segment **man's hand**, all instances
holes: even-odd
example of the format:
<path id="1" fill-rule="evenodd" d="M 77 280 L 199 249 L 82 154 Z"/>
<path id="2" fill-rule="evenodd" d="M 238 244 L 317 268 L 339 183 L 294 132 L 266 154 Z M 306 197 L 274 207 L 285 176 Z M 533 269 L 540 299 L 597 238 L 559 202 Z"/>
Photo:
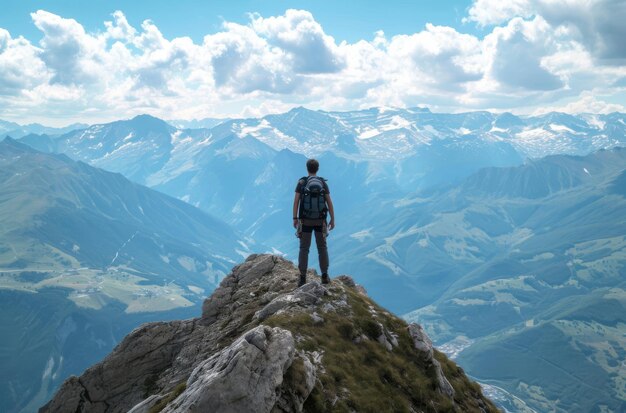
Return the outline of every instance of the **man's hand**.
<path id="1" fill-rule="evenodd" d="M 328 225 L 329 230 L 335 229 L 334 228 L 335 226 L 334 219 L 331 219 Z"/>
<path id="2" fill-rule="evenodd" d="M 293 221 L 293 227 L 296 228 L 298 227 L 298 219 L 294 218 Z"/>

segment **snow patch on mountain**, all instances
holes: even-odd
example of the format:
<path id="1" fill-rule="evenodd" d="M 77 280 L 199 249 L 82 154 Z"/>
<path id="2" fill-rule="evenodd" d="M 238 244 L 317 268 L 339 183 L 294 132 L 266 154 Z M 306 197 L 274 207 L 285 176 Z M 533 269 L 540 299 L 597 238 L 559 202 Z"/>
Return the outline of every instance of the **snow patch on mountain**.
<path id="1" fill-rule="evenodd" d="M 408 128 L 412 126 L 412 122 L 409 121 L 401 116 L 397 115 L 393 115 L 390 121 L 390 122 L 385 125 L 380 126 L 380 127 L 383 131 L 394 130 L 404 128 Z"/>
<path id="2" fill-rule="evenodd" d="M 358 139 L 365 140 L 376 136 L 380 134 L 380 132 L 378 129 L 374 128 L 364 129 L 366 130 L 361 131 L 361 128 L 357 128 L 358 136 L 357 134 Z"/>
<path id="3" fill-rule="evenodd" d="M 374 238 L 373 234 L 371 232 L 372 228 L 368 228 L 354 233 L 349 236 L 359 241 L 365 241 L 365 240 L 370 238 Z"/>
<path id="4" fill-rule="evenodd" d="M 297 139 L 284 133 L 278 129 L 272 126 L 270 122 L 266 119 L 260 119 L 262 120 L 253 122 L 257 124 L 243 122 L 233 124 L 233 130 L 239 138 L 243 138 L 249 136 L 254 138 L 264 143 L 274 149 L 279 150 L 296 147 L 300 144 Z"/>
<path id="5" fill-rule="evenodd" d="M 550 124 L 549 126 L 551 130 L 555 131 L 556 132 L 566 132 L 574 134 L 578 133 L 576 132 L 570 128 L 564 125 L 554 124 Z"/>
<path id="6" fill-rule="evenodd" d="M 587 123 L 591 126 L 596 128 L 597 129 L 602 130 L 605 128 L 606 122 L 603 121 L 599 119 L 597 115 L 587 116 L 586 119 Z M 621 118 L 620 120 L 617 121 L 621 121 Z"/>
<path id="7" fill-rule="evenodd" d="M 171 140 L 173 147 L 169 158 L 160 170 L 150 175 L 146 179 L 146 185 L 151 186 L 156 186 L 165 183 L 181 174 L 199 169 L 195 160 L 197 155 L 206 145 L 210 143 L 212 135 L 208 134 L 206 138 L 199 142 L 195 142 L 191 136 L 183 134 L 183 131 L 177 131 L 171 134 Z"/>

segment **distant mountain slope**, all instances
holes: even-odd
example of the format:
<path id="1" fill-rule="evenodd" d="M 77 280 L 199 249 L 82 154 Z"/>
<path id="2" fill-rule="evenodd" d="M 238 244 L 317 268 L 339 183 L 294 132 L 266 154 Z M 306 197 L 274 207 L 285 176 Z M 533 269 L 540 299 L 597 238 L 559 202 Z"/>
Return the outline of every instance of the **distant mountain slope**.
<path id="1" fill-rule="evenodd" d="M 366 197 L 375 198 L 382 193 L 398 198 L 420 189 L 458 183 L 481 168 L 520 165 L 526 157 L 536 158 L 551 154 L 587 154 L 596 150 L 626 144 L 626 115 L 617 113 L 608 115 L 571 115 L 555 113 L 532 117 L 519 117 L 509 113 L 472 112 L 455 114 L 434 113 L 422 108 L 376 108 L 347 112 L 315 111 L 300 107 L 285 113 L 256 118 L 222 120 L 217 123 L 200 123 L 207 129 L 179 129 L 148 115 L 73 131 L 59 137 L 28 137 L 23 141 L 41 150 L 50 149 L 108 170 L 121 173 L 130 179 L 186 201 L 245 231 L 252 225 L 262 233 L 271 233 L 275 225 L 242 207 L 253 192 L 267 164 L 276 164 L 278 153 L 286 149 L 297 157 L 332 158 L 335 170 L 322 166 L 321 173 L 334 182 L 361 182 L 353 188 Z M 276 206 L 290 203 L 284 187 L 267 186 L 276 202 L 268 214 L 277 217 L 290 212 Z M 304 173 L 304 167 L 288 161 L 289 168 L 281 167 L 282 172 L 293 180 Z M 367 172 L 356 177 L 335 172 L 352 170 L 355 164 Z M 279 246 L 286 245 L 290 238 L 276 236 L 268 242 Z M 346 216 L 352 216 L 354 211 L 348 209 Z M 286 194 L 279 201 L 278 194 Z"/>
<path id="2" fill-rule="evenodd" d="M 181 129 L 192 129 L 211 128 L 230 119 L 226 118 L 203 118 L 205 119 L 183 120 L 167 120 L 167 124 L 168 123 L 176 128 Z"/>
<path id="3" fill-rule="evenodd" d="M 0 410 L 5 412 L 32 411 L 45 401 L 58 384 L 69 374 L 76 374 L 110 350 L 117 340 L 140 322 L 171 317 L 186 317 L 215 286 L 239 256 L 247 254 L 245 245 L 228 225 L 181 201 L 131 182 L 119 174 L 104 171 L 70 159 L 64 155 L 44 154 L 8 138 L 0 143 L 0 323 L 0 336 L 7 338 L 0 349 Z"/>
<path id="4" fill-rule="evenodd" d="M 58 145 L 56 139 L 50 135 L 44 134 L 39 134 L 31 133 L 24 136 L 19 139 L 19 143 L 25 144 L 39 151 L 47 153 L 52 153 L 57 152 Z"/>
<path id="5" fill-rule="evenodd" d="M 120 172 L 127 178 L 136 182 L 143 183 L 148 175 L 159 170 L 169 159 L 172 148 L 172 135 L 177 130 L 162 120 L 146 115 L 142 115 L 129 120 L 118 121 L 107 124 L 94 125 L 85 129 L 73 131 L 58 137 L 56 152 L 65 153 L 73 158 L 78 159 L 109 171 Z"/>
<path id="6" fill-rule="evenodd" d="M 582 157 L 552 156 L 513 168 L 490 168 L 479 171 L 460 186 L 436 195 L 425 204 L 415 200 L 412 210 L 400 208 L 401 222 L 391 220 L 382 224 L 388 233 L 407 222 L 417 222 L 374 250 L 370 258 L 380 264 L 396 269 L 399 277 L 414 286 L 428 286 L 432 295 L 421 298 L 423 307 L 407 315 L 408 319 L 423 323 L 437 343 L 454 354 L 472 376 L 497 385 L 522 398 L 539 411 L 620 411 L 626 407 L 626 373 L 622 365 L 626 351 L 626 203 L 623 187 L 626 164 L 626 149 L 616 148 Z"/>
<path id="7" fill-rule="evenodd" d="M 68 259 L 89 267 L 105 270 L 122 266 L 147 276 L 158 273 L 169 274 L 173 277 L 185 277 L 190 281 L 206 283 L 206 279 L 199 279 L 199 272 L 206 271 L 209 276 L 228 269 L 229 264 L 222 257 L 236 258 L 235 248 L 241 249 L 237 237 L 228 226 L 183 202 L 130 182 L 121 175 L 103 171 L 60 155 L 41 154 L 8 138 L 0 144 L 0 175 L 4 178 L 0 190 L 3 242 L 28 242 L 30 251 L 53 249 L 59 252 L 58 258 L 44 263 L 48 266 Z M 12 248 L 0 262 L 10 268 L 19 268 L 23 261 L 33 266 L 34 260 L 48 260 L 50 253 L 25 257 L 13 257 L 14 253 Z M 137 242 L 127 242 L 131 238 Z"/>
<path id="8" fill-rule="evenodd" d="M 295 258 L 297 243 L 290 228 L 294 181 L 304 174 L 304 160 L 311 155 L 321 160 L 321 175 L 328 179 L 337 209 L 337 227 L 330 235 L 332 272 L 360 273 L 372 296 L 398 314 L 414 310 L 440 344 L 471 333 L 473 346 L 461 355 L 468 358 L 468 365 L 478 365 L 476 349 L 484 342 L 496 345 L 526 336 L 505 334 L 506 329 L 546 320 L 546 334 L 555 337 L 553 325 L 569 332 L 555 341 L 564 346 L 574 330 L 586 330 L 581 326 L 563 328 L 553 316 L 574 301 L 587 293 L 593 302 L 581 306 L 574 317 L 595 313 L 605 305 L 603 297 L 615 297 L 601 289 L 622 288 L 616 283 L 623 271 L 625 178 L 623 149 L 596 151 L 626 145 L 626 115 L 618 113 L 604 115 L 551 113 L 540 116 L 520 116 L 482 112 L 447 114 L 420 108 L 377 108 L 348 112 L 325 112 L 297 108 L 285 113 L 254 119 L 230 119 L 206 129 L 178 129 L 150 115 L 88 128 L 62 136 L 27 136 L 23 141 L 43 150 L 62 151 L 70 157 L 114 171 L 201 208 L 236 227 L 249 236 L 239 244 L 243 248 L 255 238 Z M 577 355 L 583 354 L 591 369 L 602 369 L 591 379 L 607 384 L 613 408 L 619 399 L 621 378 L 614 363 L 622 345 L 620 322 L 616 330 L 600 328 L 599 340 L 618 337 L 610 348 L 585 355 L 588 344 L 571 339 Z M 554 402 L 556 388 L 544 383 L 546 394 L 531 386 L 530 374 L 519 383 L 506 382 L 499 373 L 480 371 L 481 377 L 495 377 L 499 384 L 533 402 L 540 410 Z M 586 408 L 595 403 L 594 392 L 588 388 L 572 398 L 587 397 Z M 462 338 L 449 344 L 456 350 L 469 343 Z M 498 290 L 499 283 L 512 284 L 515 291 Z M 573 382 L 556 384 L 573 390 Z M 498 367 L 480 361 L 481 368 Z M 612 300 L 608 308 L 620 309 Z M 572 357 L 581 366 L 584 359 Z M 558 408 L 578 407 L 560 404 Z"/>
<path id="9" fill-rule="evenodd" d="M 58 128 L 45 126 L 37 123 L 25 125 L 20 125 L 16 123 L 0 120 L 0 140 L 2 140 L 6 135 L 15 139 L 21 138 L 30 134 L 37 134 L 60 135 L 76 129 L 83 129 L 89 125 L 78 123 L 72 124 L 65 127 Z"/>

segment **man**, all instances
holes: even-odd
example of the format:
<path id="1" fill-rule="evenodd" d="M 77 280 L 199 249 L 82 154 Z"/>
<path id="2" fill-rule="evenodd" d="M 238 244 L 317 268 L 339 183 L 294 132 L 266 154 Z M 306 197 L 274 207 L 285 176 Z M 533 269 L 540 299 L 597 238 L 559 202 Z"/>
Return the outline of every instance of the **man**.
<path id="1" fill-rule="evenodd" d="M 325 179 L 317 176 L 319 162 L 314 159 L 309 159 L 306 164 L 308 175 L 300 179 L 296 185 L 293 207 L 293 225 L 297 230 L 296 234 L 300 240 L 300 245 L 298 261 L 298 266 L 300 274 L 299 286 L 306 284 L 306 273 L 308 265 L 308 256 L 313 232 L 314 232 L 318 252 L 320 269 L 322 273 L 322 283 L 327 285 L 330 281 L 328 274 L 329 261 L 326 240 L 328 230 L 332 230 L 335 226 L 334 217 L 334 209 L 328 186 Z M 326 218 L 327 212 L 330 216 L 330 221 L 327 225 Z"/>

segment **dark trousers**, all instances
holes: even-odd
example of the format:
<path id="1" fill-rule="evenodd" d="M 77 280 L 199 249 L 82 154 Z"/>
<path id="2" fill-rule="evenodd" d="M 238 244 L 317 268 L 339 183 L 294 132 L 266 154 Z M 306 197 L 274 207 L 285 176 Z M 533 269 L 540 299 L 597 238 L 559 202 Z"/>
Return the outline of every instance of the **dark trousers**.
<path id="1" fill-rule="evenodd" d="M 301 275 L 305 275 L 308 267 L 308 258 L 313 232 L 315 233 L 315 239 L 318 252 L 320 269 L 322 273 L 328 273 L 329 261 L 327 246 L 322 225 L 319 226 L 303 226 L 300 235 L 300 245 L 298 261 L 298 267 Z"/>

